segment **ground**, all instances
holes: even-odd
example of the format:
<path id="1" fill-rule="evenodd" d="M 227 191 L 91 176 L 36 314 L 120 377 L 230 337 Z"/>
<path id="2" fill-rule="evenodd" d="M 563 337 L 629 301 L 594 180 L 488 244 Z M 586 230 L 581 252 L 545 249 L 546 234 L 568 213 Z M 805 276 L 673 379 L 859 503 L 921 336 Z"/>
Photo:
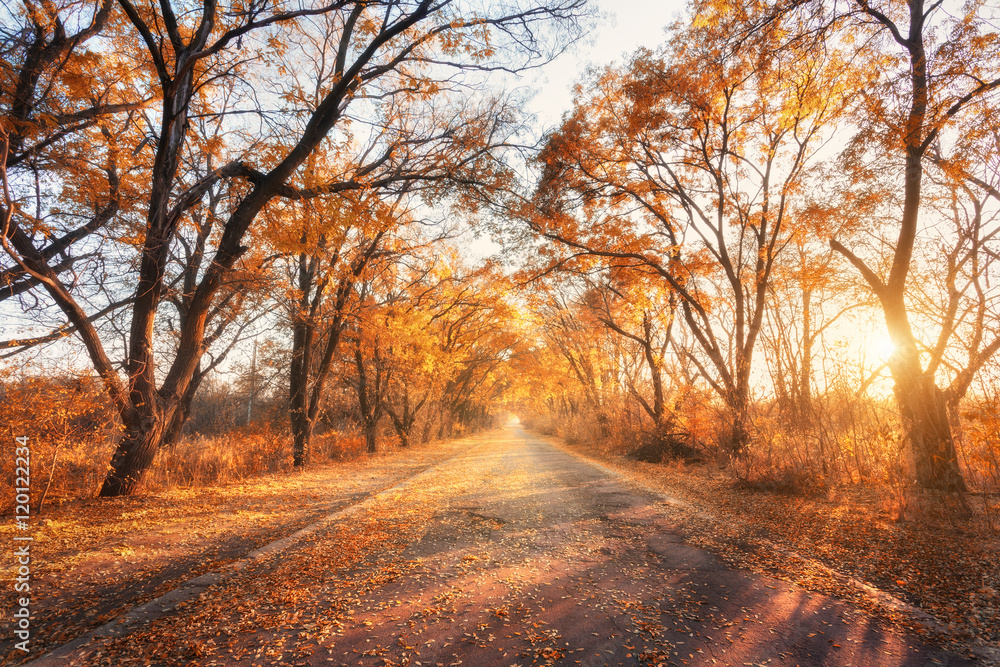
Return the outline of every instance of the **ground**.
<path id="1" fill-rule="evenodd" d="M 878 522 L 827 518 L 822 505 L 739 490 L 712 475 L 657 466 L 589 461 L 559 443 L 511 429 L 243 485 L 145 498 L 87 502 L 55 509 L 35 531 L 32 642 L 28 657 L 4 646 L 6 662 L 17 663 L 56 651 L 35 664 L 123 665 L 128 664 L 574 665 L 663 664 L 877 665 L 968 664 L 970 641 L 987 657 L 989 632 L 937 634 L 895 598 L 851 578 L 870 570 L 869 584 L 893 576 L 899 524 L 881 526 L 887 537 L 876 555 L 867 537 L 854 541 L 868 552 L 831 548 L 823 560 L 802 545 L 826 549 L 820 536 L 837 528 L 856 531 Z M 964 574 L 978 584 L 996 574 L 995 558 Z M 951 546 L 955 559 L 982 557 L 959 544 Z M 921 576 L 922 563 L 910 563 L 909 576 Z M 810 520 L 793 531 L 800 515 Z"/>

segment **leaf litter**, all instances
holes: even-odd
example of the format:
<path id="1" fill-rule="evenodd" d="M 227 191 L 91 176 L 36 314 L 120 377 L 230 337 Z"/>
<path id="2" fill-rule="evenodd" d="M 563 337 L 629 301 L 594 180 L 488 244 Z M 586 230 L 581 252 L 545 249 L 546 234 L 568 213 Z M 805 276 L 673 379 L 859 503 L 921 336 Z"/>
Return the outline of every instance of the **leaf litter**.
<path id="1" fill-rule="evenodd" d="M 739 487 L 727 473 L 706 465 L 680 463 L 652 464 L 639 462 L 592 447 L 551 442 L 636 479 L 674 499 L 664 509 L 672 514 L 688 543 L 715 553 L 727 564 L 794 583 L 806 589 L 848 600 L 884 621 L 952 649 L 1000 665 L 1000 533 L 977 517 L 958 517 L 945 506 L 906 519 L 874 489 L 857 486 L 842 486 L 821 497 L 800 497 Z"/>

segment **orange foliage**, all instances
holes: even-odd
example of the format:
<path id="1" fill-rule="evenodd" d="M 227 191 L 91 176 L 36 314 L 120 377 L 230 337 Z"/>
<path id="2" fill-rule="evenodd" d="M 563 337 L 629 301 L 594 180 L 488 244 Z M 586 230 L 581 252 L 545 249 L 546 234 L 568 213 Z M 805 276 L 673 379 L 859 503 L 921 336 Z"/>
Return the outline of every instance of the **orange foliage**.
<path id="1" fill-rule="evenodd" d="M 93 495 L 105 472 L 103 462 L 110 454 L 117 431 L 113 413 L 100 384 L 92 378 L 80 377 L 47 378 L 32 377 L 18 380 L 7 380 L 0 384 L 0 424 L 4 425 L 2 437 L 12 442 L 15 437 L 27 436 L 31 454 L 31 497 L 34 511 L 41 505 L 47 489 L 47 501 L 59 497 L 76 497 Z M 0 466 L 6 479 L 13 479 L 15 460 L 14 456 L 4 456 Z M 0 512 L 12 511 L 13 496 L 4 496 L 5 504 L 0 507 Z"/>

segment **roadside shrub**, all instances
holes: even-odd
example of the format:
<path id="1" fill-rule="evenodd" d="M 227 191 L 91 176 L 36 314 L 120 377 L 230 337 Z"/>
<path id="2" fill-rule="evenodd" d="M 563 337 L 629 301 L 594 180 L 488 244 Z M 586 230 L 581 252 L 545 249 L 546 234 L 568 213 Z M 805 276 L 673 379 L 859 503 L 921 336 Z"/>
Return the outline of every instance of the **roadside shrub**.
<path id="1" fill-rule="evenodd" d="M 366 439 L 358 432 L 340 432 L 333 429 L 320 435 L 314 436 L 312 444 L 312 461 L 316 462 L 321 460 L 332 461 L 348 460 L 361 457 L 366 453 Z"/>
<path id="2" fill-rule="evenodd" d="M 0 422 L 3 426 L 4 448 L 10 455 L 2 457 L 3 478 L 13 482 L 16 460 L 13 455 L 16 437 L 27 437 L 30 450 L 30 496 L 34 513 L 46 503 L 64 498 L 91 496 L 103 480 L 107 463 L 110 459 L 117 430 L 114 415 L 101 386 L 92 378 L 66 375 L 62 377 L 32 377 L 4 380 L 0 385 Z M 0 512 L 11 513 L 14 507 L 13 495 L 4 494 Z"/>
<path id="3" fill-rule="evenodd" d="M 160 491 L 177 487 L 190 487 L 218 483 L 240 481 L 249 477 L 290 470 L 292 466 L 290 437 L 284 433 L 275 431 L 268 422 L 233 429 L 225 435 L 208 437 L 198 435 L 183 438 L 172 447 L 164 448 L 158 455 L 144 481 L 144 491 Z"/>
<path id="4" fill-rule="evenodd" d="M 639 432 L 638 437 L 639 447 L 628 453 L 629 458 L 642 462 L 653 463 L 661 463 L 674 460 L 683 460 L 688 463 L 701 462 L 702 458 L 700 452 L 689 444 L 690 438 L 689 434 L 662 429 Z"/>

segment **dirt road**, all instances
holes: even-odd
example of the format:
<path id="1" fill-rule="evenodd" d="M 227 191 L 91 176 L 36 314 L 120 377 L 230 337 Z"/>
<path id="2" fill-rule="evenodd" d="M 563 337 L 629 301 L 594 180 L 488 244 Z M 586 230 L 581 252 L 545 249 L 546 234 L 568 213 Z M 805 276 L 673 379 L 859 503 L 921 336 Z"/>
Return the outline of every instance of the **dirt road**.
<path id="1" fill-rule="evenodd" d="M 445 665 L 502 666 L 541 664 L 590 665 L 954 665 L 970 664 L 911 638 L 885 631 L 853 606 L 775 580 L 728 569 L 708 553 L 686 545 L 668 519 L 671 501 L 514 427 L 473 439 L 453 457 L 287 541 L 146 610 L 144 617 L 116 637 L 101 637 L 33 664 Z"/>

